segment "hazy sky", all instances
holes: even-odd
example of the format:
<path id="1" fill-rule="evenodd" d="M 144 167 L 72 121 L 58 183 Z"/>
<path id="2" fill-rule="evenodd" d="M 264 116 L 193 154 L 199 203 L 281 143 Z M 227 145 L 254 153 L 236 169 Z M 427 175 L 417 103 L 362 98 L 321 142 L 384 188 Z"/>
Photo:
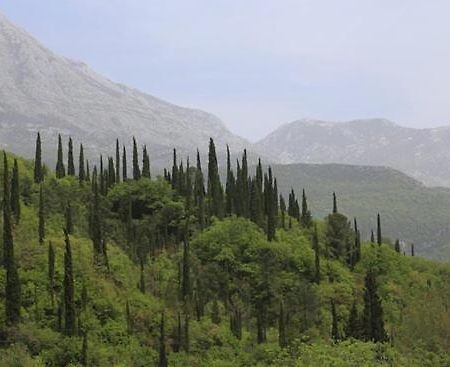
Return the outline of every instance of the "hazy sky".
<path id="1" fill-rule="evenodd" d="M 219 116 L 232 131 L 253 140 L 259 139 L 281 124 L 304 117 L 337 120 L 371 117 L 386 117 L 406 126 L 425 127 L 450 124 L 450 0 L 160 0 L 0 0 L 0 10 L 57 53 L 88 63 L 93 69 L 115 81 L 121 82 L 181 105 L 202 108 Z"/>

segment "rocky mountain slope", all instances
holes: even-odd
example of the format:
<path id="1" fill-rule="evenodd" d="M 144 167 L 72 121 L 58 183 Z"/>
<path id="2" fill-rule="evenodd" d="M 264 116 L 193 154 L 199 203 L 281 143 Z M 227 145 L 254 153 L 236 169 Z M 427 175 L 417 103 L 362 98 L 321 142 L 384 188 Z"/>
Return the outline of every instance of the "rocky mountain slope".
<path id="1" fill-rule="evenodd" d="M 430 129 L 417 129 L 402 127 L 385 119 L 371 119 L 337 123 L 314 120 L 300 120 L 284 125 L 256 144 L 257 148 L 272 154 L 284 163 L 302 162 L 307 163 L 338 163 L 383 166 L 395 168 L 429 185 L 450 186 L 450 128 L 446 127 Z"/>
<path id="2" fill-rule="evenodd" d="M 36 132 L 40 130 L 44 143 L 45 157 L 52 162 L 55 152 L 57 132 L 67 136 L 71 135 L 77 143 L 82 140 L 88 154 L 93 155 L 103 151 L 112 152 L 111 142 L 118 138 L 129 145 L 131 136 L 136 135 L 140 143 L 147 145 L 154 164 L 166 164 L 172 148 L 176 147 L 183 153 L 194 153 L 197 147 L 206 152 L 209 137 L 213 137 L 219 150 L 224 150 L 227 143 L 233 151 L 238 151 L 249 145 L 247 141 L 230 133 L 219 119 L 213 115 L 202 111 L 177 106 L 123 85 L 117 84 L 97 74 L 86 65 L 56 55 L 44 47 L 26 32 L 10 22 L 0 13 L 0 146 L 8 150 L 32 158 Z"/>

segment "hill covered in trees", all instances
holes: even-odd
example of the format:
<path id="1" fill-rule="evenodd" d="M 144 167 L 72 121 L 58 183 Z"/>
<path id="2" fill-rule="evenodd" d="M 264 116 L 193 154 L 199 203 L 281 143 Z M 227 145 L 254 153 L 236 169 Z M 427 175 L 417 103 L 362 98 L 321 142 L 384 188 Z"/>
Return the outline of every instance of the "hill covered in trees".
<path id="1" fill-rule="evenodd" d="M 445 188 L 430 188 L 398 171 L 383 167 L 358 166 L 337 164 L 291 164 L 287 165 L 272 165 L 274 174 L 278 179 L 280 193 L 288 193 L 292 188 L 299 193 L 304 187 L 308 195 L 310 208 L 313 215 L 318 218 L 324 218 L 329 211 L 329 198 L 334 190 L 338 194 L 341 212 L 357 217 L 360 224 L 361 235 L 365 239 L 369 239 L 371 231 L 376 229 L 376 213 L 381 212 L 383 220 L 383 233 L 394 241 L 398 239 L 405 241 L 406 249 L 411 243 L 415 244 L 416 252 L 422 256 L 441 260 L 450 258 L 450 233 L 449 229 L 450 207 L 450 191 Z"/>
<path id="2" fill-rule="evenodd" d="M 102 157 L 97 163 L 87 162 L 70 141 L 67 160 L 63 155 L 64 142 L 60 140 L 55 171 L 43 166 L 41 159 L 41 143 L 38 137 L 34 163 L 6 154 L 0 164 L 2 208 L 2 251 L 0 277 L 0 364 L 7 366 L 346 366 L 449 366 L 450 266 L 402 253 L 399 243 L 392 244 L 383 237 L 384 217 L 379 215 L 372 241 L 362 241 L 358 224 L 341 213 L 339 196 L 329 195 L 329 211 L 323 221 L 313 220 L 307 196 L 299 191 L 280 196 L 276 177 L 270 168 L 264 171 L 261 165 L 249 172 L 245 151 L 235 170 L 229 161 L 225 186 L 220 181 L 214 142 L 210 141 L 208 162 L 182 160 L 173 151 L 174 165 L 159 177 L 154 177 L 146 147 L 139 149 L 136 140 L 130 150 L 118 146 L 112 157 Z"/>

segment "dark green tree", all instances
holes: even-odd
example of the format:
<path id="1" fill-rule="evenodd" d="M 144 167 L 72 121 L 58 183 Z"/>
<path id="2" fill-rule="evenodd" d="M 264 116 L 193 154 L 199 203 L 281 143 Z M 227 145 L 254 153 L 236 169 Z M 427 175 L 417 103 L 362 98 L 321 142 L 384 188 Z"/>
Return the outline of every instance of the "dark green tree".
<path id="1" fill-rule="evenodd" d="M 286 323 L 286 318 L 284 310 L 283 302 L 281 301 L 280 300 L 279 313 L 278 327 L 279 331 L 278 336 L 278 341 L 280 348 L 284 348 L 287 347 Z"/>
<path id="2" fill-rule="evenodd" d="M 65 176 L 65 168 L 63 158 L 63 152 L 61 135 L 58 135 L 58 142 L 57 157 L 56 172 L 56 176 L 57 178 L 61 178 Z"/>
<path id="3" fill-rule="evenodd" d="M 173 150 L 173 163 L 172 168 L 171 183 L 172 189 L 176 190 L 178 186 L 178 173 L 177 154 L 175 147 Z M 198 152 L 197 150 L 197 154 L 198 156 Z"/>
<path id="4" fill-rule="evenodd" d="M 73 144 L 72 139 L 73 138 L 69 137 L 68 150 L 68 159 L 67 174 L 70 176 L 75 176 L 74 155 L 73 157 Z"/>
<path id="5" fill-rule="evenodd" d="M 39 199 L 38 220 L 38 236 L 39 242 L 41 245 L 44 243 L 45 235 L 45 205 L 44 201 L 43 188 L 42 184 L 40 186 L 39 195 Z"/>
<path id="6" fill-rule="evenodd" d="M 116 174 L 115 180 L 118 184 L 120 181 L 120 152 L 119 141 L 120 140 L 116 139 L 116 148 L 115 167 L 115 171 L 116 169 L 115 176 Z"/>
<path id="7" fill-rule="evenodd" d="M 67 336 L 74 336 L 76 331 L 76 315 L 74 295 L 74 287 L 73 270 L 72 257 L 71 246 L 70 242 L 69 235 L 66 230 L 64 230 L 65 242 L 64 265 L 64 285 L 63 289 L 64 291 L 64 321 L 65 319 L 64 327 L 64 331 Z"/>
<path id="8" fill-rule="evenodd" d="M 377 241 L 378 245 L 381 245 L 382 243 L 381 223 L 381 221 L 380 215 L 378 212 L 377 217 Z"/>
<path id="9" fill-rule="evenodd" d="M 286 212 L 287 208 L 286 207 L 286 203 L 284 198 L 282 194 L 280 194 L 279 200 L 279 204 L 281 216 L 281 223 L 280 221 L 281 227 L 282 229 L 286 229 Z"/>
<path id="10" fill-rule="evenodd" d="M 414 257 L 415 255 L 415 247 L 413 243 L 411 245 L 411 256 Z"/>
<path id="11" fill-rule="evenodd" d="M 68 202 L 66 207 L 65 214 L 65 228 L 68 234 L 73 234 L 74 229 L 73 222 L 73 211 L 70 202 Z"/>
<path id="12" fill-rule="evenodd" d="M 3 260 L 6 273 L 5 296 L 5 320 L 8 325 L 15 325 L 20 321 L 21 303 L 21 285 L 16 263 L 14 253 L 14 243 L 13 239 L 11 215 L 9 177 L 7 156 L 5 152 L 3 152 L 4 163 L 3 192 Z"/>
<path id="13" fill-rule="evenodd" d="M 143 151 L 143 160 L 142 173 L 142 177 L 151 178 L 150 167 L 150 161 L 146 146 L 144 144 Z"/>
<path id="14" fill-rule="evenodd" d="M 17 224 L 18 224 L 20 220 L 21 212 L 20 195 L 19 178 L 19 171 L 17 159 L 14 159 L 14 164 L 12 173 L 11 188 L 11 211 L 14 217 L 16 225 Z"/>
<path id="15" fill-rule="evenodd" d="M 48 249 L 48 286 L 50 297 L 52 308 L 54 307 L 54 300 L 55 278 L 55 252 L 52 244 L 50 240 L 49 242 Z"/>
<path id="16" fill-rule="evenodd" d="M 212 138 L 210 138 L 209 149 L 208 177 L 208 194 L 209 214 L 217 217 L 222 218 L 224 214 L 223 191 L 222 185 L 220 181 L 217 158 L 216 153 L 214 142 Z"/>
<path id="17" fill-rule="evenodd" d="M 127 180 L 127 159 L 126 150 L 125 146 L 123 146 L 122 159 L 122 180 L 125 181 Z"/>
<path id="18" fill-rule="evenodd" d="M 137 145 L 135 137 L 133 137 L 133 158 L 132 156 L 133 164 L 133 179 L 135 180 L 139 180 L 141 176 L 141 170 L 140 172 L 139 162 Z"/>
<path id="19" fill-rule="evenodd" d="M 226 192 L 226 215 L 229 216 L 233 214 L 234 212 L 234 206 L 235 196 L 234 198 L 235 192 L 234 194 L 236 184 L 234 174 L 231 168 L 231 160 L 229 147 L 227 144 L 227 169 Z"/>
<path id="20" fill-rule="evenodd" d="M 182 293 L 182 299 L 184 303 L 190 302 L 191 296 L 191 288 L 190 265 L 190 260 L 189 243 L 186 238 L 183 242 L 183 263 L 182 268 L 183 272 L 182 277 L 182 285 L 181 289 Z"/>
<path id="21" fill-rule="evenodd" d="M 352 306 L 349 316 L 345 331 L 345 333 L 347 338 L 352 338 L 356 339 L 360 338 L 361 334 L 361 328 L 360 321 L 357 308 L 356 300 L 354 300 Z"/>
<path id="22" fill-rule="evenodd" d="M 364 301 L 363 324 L 363 336 L 365 340 L 369 340 L 375 342 L 383 342 L 387 340 L 387 335 L 384 326 L 383 312 L 381 300 L 378 294 L 378 288 L 375 275 L 373 271 L 369 271 L 366 275 L 365 280 Z"/>
<path id="23" fill-rule="evenodd" d="M 301 204 L 302 209 L 301 213 L 300 222 L 305 228 L 309 228 L 311 226 L 312 222 L 312 216 L 310 210 L 308 209 L 307 200 L 305 192 L 303 188 L 302 195 L 302 206 Z"/>
<path id="24" fill-rule="evenodd" d="M 83 185 L 84 181 L 86 181 L 86 173 L 84 163 L 84 153 L 83 144 L 80 144 L 79 157 L 79 172 L 78 176 L 80 184 Z"/>
<path id="25" fill-rule="evenodd" d="M 38 131 L 36 142 L 35 154 L 34 167 L 34 182 L 37 183 L 41 183 L 43 180 L 43 173 L 42 156 L 41 139 L 40 134 Z"/>
<path id="26" fill-rule="evenodd" d="M 197 160 L 195 177 L 194 188 L 194 197 L 196 209 L 196 213 L 198 222 L 201 229 L 205 228 L 206 224 L 205 201 L 205 194 L 204 177 L 202 171 L 200 156 L 198 149 L 197 152 Z"/>
<path id="27" fill-rule="evenodd" d="M 332 213 L 334 214 L 338 213 L 337 205 L 337 201 L 336 194 L 337 193 L 333 192 L 333 208 Z"/>
<path id="28" fill-rule="evenodd" d="M 158 367 L 166 367 L 168 366 L 168 362 L 166 353 L 165 338 L 165 328 L 164 311 L 161 315 L 160 328 L 159 350 L 159 354 Z"/>
<path id="29" fill-rule="evenodd" d="M 401 252 L 400 242 L 398 238 L 395 242 L 395 246 L 394 247 L 396 252 L 399 253 Z"/>

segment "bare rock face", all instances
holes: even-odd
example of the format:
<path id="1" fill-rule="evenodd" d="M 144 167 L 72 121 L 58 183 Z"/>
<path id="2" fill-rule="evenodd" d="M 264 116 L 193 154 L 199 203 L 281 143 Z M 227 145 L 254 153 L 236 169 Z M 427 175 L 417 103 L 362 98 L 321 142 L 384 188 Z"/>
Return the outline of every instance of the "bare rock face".
<path id="1" fill-rule="evenodd" d="M 40 130 L 43 141 L 44 157 L 52 163 L 55 155 L 57 134 L 61 133 L 64 137 L 73 136 L 75 147 L 82 140 L 86 151 L 91 157 L 101 153 L 113 153 L 115 139 L 118 138 L 129 147 L 132 135 L 136 137 L 141 145 L 146 144 L 154 164 L 166 165 L 171 153 L 172 148 L 176 147 L 182 154 L 194 154 L 197 148 L 205 153 L 210 137 L 214 138 L 219 153 L 224 151 L 227 143 L 235 153 L 250 145 L 247 141 L 232 134 L 218 118 L 206 112 L 177 106 L 123 85 L 117 84 L 97 74 L 86 65 L 55 55 L 23 30 L 13 24 L 0 13 L 0 143 L 2 148 L 29 157 L 33 157 L 36 132 Z"/>
<path id="2" fill-rule="evenodd" d="M 450 128 L 418 129 L 402 127 L 390 121 L 383 119 L 367 119 L 336 123 L 314 120 L 300 120 L 284 125 L 256 144 L 256 148 L 263 152 L 268 150 L 283 163 L 336 163 L 381 166 L 385 166 L 397 169 L 419 180 L 428 185 L 441 186 L 450 186 Z"/>

